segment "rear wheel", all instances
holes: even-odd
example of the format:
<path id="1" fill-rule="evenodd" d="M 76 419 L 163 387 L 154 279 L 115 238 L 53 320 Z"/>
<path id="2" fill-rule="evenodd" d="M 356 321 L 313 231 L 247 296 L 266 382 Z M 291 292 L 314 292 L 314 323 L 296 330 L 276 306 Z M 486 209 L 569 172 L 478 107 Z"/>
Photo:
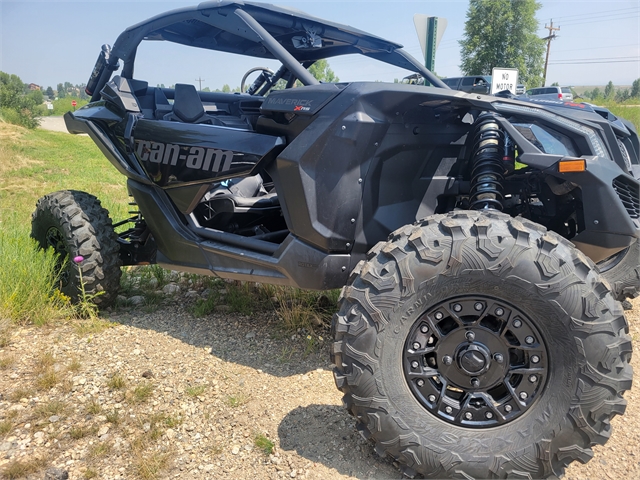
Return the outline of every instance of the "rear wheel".
<path id="1" fill-rule="evenodd" d="M 393 456 L 409 476 L 419 473 L 429 478 L 540 478 L 563 474 L 565 466 L 575 460 L 587 462 L 592 456 L 591 446 L 605 443 L 611 433 L 610 418 L 624 412 L 626 403 L 621 394 L 631 386 L 631 344 L 624 314 L 589 260 L 564 239 L 536 224 L 497 213 L 463 212 L 432 217 L 392 233 L 388 242 L 378 244 L 355 269 L 342 293 L 340 311 L 334 318 L 334 342 L 335 381 L 362 434 L 376 443 L 376 452 Z"/>
<path id="2" fill-rule="evenodd" d="M 93 296 L 92 301 L 101 308 L 109 305 L 116 299 L 121 275 L 118 238 L 114 231 L 107 210 L 103 208 L 97 198 L 87 193 L 78 191 L 59 191 L 40 198 L 32 215 L 32 236 L 42 248 L 53 248 L 58 255 L 60 268 L 59 289 L 74 301 L 78 301 L 81 286 L 79 269 L 81 269 L 86 295 Z M 77 264 L 72 260 L 79 255 L 84 259 Z"/>

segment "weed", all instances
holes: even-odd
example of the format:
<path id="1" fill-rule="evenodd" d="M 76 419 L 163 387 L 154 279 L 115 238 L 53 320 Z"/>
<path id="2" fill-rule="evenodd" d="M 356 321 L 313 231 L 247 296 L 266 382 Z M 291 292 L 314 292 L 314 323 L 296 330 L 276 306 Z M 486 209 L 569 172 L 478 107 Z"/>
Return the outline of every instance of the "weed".
<path id="1" fill-rule="evenodd" d="M 95 478 L 98 476 L 98 472 L 95 470 L 91 468 L 87 468 L 84 472 L 83 475 L 83 479 L 88 480 Z"/>
<path id="2" fill-rule="evenodd" d="M 220 455 L 224 450 L 224 445 L 220 442 L 214 442 L 210 450 L 211 455 L 214 456 Z"/>
<path id="3" fill-rule="evenodd" d="M 52 400 L 45 404 L 39 405 L 35 410 L 36 415 L 40 418 L 48 418 L 55 415 L 58 416 L 65 412 L 67 408 L 67 404 L 65 402 L 58 400 Z"/>
<path id="4" fill-rule="evenodd" d="M 250 284 L 244 283 L 239 285 L 235 284 L 228 284 L 227 294 L 225 298 L 225 303 L 229 305 L 231 312 L 236 312 L 245 315 L 252 315 L 254 306 L 256 306 L 257 300 L 255 293 L 251 288 Z"/>
<path id="5" fill-rule="evenodd" d="M 305 349 L 303 353 L 305 358 L 318 350 L 320 346 L 320 342 L 322 337 L 317 338 L 311 335 L 307 335 L 305 339 Z"/>
<path id="6" fill-rule="evenodd" d="M 125 388 L 126 384 L 126 382 L 123 376 L 117 373 L 114 373 L 109 379 L 107 383 L 108 388 L 112 390 L 120 390 Z"/>
<path id="7" fill-rule="evenodd" d="M 52 369 L 48 369 L 43 373 L 36 378 L 35 383 L 37 390 L 47 390 L 52 388 L 57 385 L 60 379 L 57 373 Z"/>
<path id="8" fill-rule="evenodd" d="M 10 392 L 9 396 L 9 400 L 13 402 L 17 402 L 24 398 L 28 399 L 32 397 L 33 393 L 32 389 L 28 389 L 23 387 L 19 387 L 11 392 Z"/>
<path id="9" fill-rule="evenodd" d="M 327 292 L 318 292 L 296 289 L 288 287 L 271 287 L 270 291 L 277 300 L 277 311 L 286 330 L 292 331 L 302 328 L 310 331 L 315 327 L 323 326 L 325 327 L 329 325 L 333 314 L 337 309 L 337 300 L 339 296 L 339 290 L 335 290 Z"/>
<path id="10" fill-rule="evenodd" d="M 0 421 L 0 436 L 4 436 L 8 434 L 12 429 L 13 427 L 13 423 L 9 420 L 2 420 L 4 421 Z"/>
<path id="11" fill-rule="evenodd" d="M 286 346 L 286 345 L 282 347 L 281 353 L 278 358 L 279 363 L 288 363 L 291 359 L 295 353 L 296 351 L 294 347 Z"/>
<path id="12" fill-rule="evenodd" d="M 235 395 L 231 395 L 227 397 L 227 404 L 231 407 L 235 408 L 244 405 L 249 401 L 250 397 L 242 392 Z"/>
<path id="13" fill-rule="evenodd" d="M 100 413 L 102 409 L 101 405 L 96 401 L 94 400 L 90 402 L 89 403 L 86 408 L 87 412 L 88 413 L 92 415 L 96 415 Z"/>
<path id="14" fill-rule="evenodd" d="M 140 384 L 136 386 L 132 392 L 128 395 L 130 403 L 136 404 L 143 403 L 151 397 L 154 388 L 152 384 L 146 382 Z"/>
<path id="15" fill-rule="evenodd" d="M 79 371 L 82 365 L 80 361 L 79 361 L 77 357 L 72 357 L 71 361 L 70 362 L 67 366 L 67 370 L 71 372 L 75 372 Z"/>
<path id="16" fill-rule="evenodd" d="M 45 372 L 51 368 L 55 363 L 55 358 L 51 352 L 45 352 L 36 358 L 35 365 L 35 369 L 36 373 L 40 373 Z"/>
<path id="17" fill-rule="evenodd" d="M 161 473 L 168 466 L 170 455 L 165 453 L 134 451 L 133 468 L 136 475 L 143 480 L 153 480 L 159 478 Z"/>
<path id="18" fill-rule="evenodd" d="M 266 455 L 270 455 L 273 451 L 275 444 L 263 434 L 259 433 L 254 436 L 254 442 L 255 446 L 259 449 Z"/>
<path id="19" fill-rule="evenodd" d="M 106 421 L 114 425 L 118 425 L 121 421 L 119 410 L 115 409 L 114 409 L 110 412 L 106 413 Z"/>
<path id="20" fill-rule="evenodd" d="M 77 264 L 77 268 L 80 284 L 80 293 L 78 296 L 78 300 L 74 306 L 76 315 L 80 318 L 96 319 L 98 316 L 98 306 L 94 303 L 95 298 L 106 293 L 102 290 L 92 294 L 87 293 L 85 289 L 85 283 L 83 279 L 83 275 L 81 263 L 85 260 L 83 256 L 79 255 L 73 258 L 73 262 Z"/>
<path id="21" fill-rule="evenodd" d="M 193 397 L 197 397 L 203 394 L 207 386 L 203 385 L 199 385 L 197 386 L 193 386 L 187 387 L 185 391 L 188 396 Z"/>
<path id="22" fill-rule="evenodd" d="M 10 480 L 27 477 L 28 476 L 36 473 L 46 467 L 49 461 L 47 457 L 43 456 L 39 456 L 23 460 L 15 460 L 6 465 L 4 469 L 0 472 L 3 478 Z"/>
<path id="23" fill-rule="evenodd" d="M 1 326 L 0 327 L 0 348 L 4 348 L 10 345 L 11 343 L 11 334 L 8 327 L 7 327 L 3 325 Z"/>
<path id="24" fill-rule="evenodd" d="M 5 354 L 5 355 L 0 356 L 0 370 L 4 370 L 9 368 L 15 363 L 16 359 L 14 355 Z"/>
<path id="25" fill-rule="evenodd" d="M 182 423 L 182 418 L 178 416 L 173 416 L 169 415 L 171 416 L 163 416 L 162 422 L 165 427 L 170 428 L 174 428 L 178 426 Z"/>
<path id="26" fill-rule="evenodd" d="M 77 335 L 82 337 L 88 335 L 96 335 L 101 333 L 107 329 L 112 327 L 116 324 L 96 317 L 94 318 L 90 318 L 86 320 L 78 322 L 74 324 L 74 330 Z"/>
<path id="27" fill-rule="evenodd" d="M 202 317 L 207 315 L 213 312 L 220 301 L 220 296 L 217 290 L 212 290 L 208 297 L 204 299 L 198 299 L 196 303 L 190 309 L 191 313 L 196 317 Z"/>
<path id="28" fill-rule="evenodd" d="M 89 447 L 87 455 L 89 459 L 94 459 L 107 456 L 111 452 L 112 446 L 110 442 L 105 441 L 103 442 L 98 442 L 94 444 Z"/>
<path id="29" fill-rule="evenodd" d="M 94 427 L 82 426 L 74 426 L 68 431 L 72 439 L 77 440 L 84 438 L 97 432 L 97 427 L 93 426 Z"/>

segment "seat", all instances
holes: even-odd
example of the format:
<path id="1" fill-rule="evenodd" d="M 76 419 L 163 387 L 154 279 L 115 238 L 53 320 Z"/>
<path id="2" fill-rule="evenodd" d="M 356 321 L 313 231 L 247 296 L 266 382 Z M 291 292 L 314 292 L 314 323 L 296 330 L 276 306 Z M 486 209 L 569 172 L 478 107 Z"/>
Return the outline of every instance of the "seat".
<path id="1" fill-rule="evenodd" d="M 165 120 L 179 121 L 186 123 L 201 124 L 205 123 L 217 125 L 222 124 L 205 113 L 204 107 L 196 89 L 193 85 L 183 84 L 176 84 L 174 97 L 173 110 L 164 116 Z"/>
<path id="2" fill-rule="evenodd" d="M 154 118 L 157 120 L 163 119 L 167 114 L 171 113 L 173 107 L 172 107 L 162 89 L 158 87 L 159 88 L 155 88 L 154 96 L 155 98 L 155 114 Z"/>

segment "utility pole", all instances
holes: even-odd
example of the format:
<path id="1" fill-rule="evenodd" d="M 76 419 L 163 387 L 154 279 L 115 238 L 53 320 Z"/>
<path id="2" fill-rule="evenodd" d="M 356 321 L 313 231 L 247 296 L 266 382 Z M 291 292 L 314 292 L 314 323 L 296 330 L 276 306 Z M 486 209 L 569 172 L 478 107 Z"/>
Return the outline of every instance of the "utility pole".
<path id="1" fill-rule="evenodd" d="M 201 79 L 199 76 L 199 78 L 194 81 L 200 82 L 199 83 L 199 89 L 197 90 L 201 91 L 202 90 L 201 85 L 204 80 L 205 82 L 205 79 Z M 546 66 L 545 68 L 545 73 L 546 71 Z"/>
<path id="2" fill-rule="evenodd" d="M 546 80 L 547 70 L 549 58 L 551 41 L 557 37 L 554 31 L 559 31 L 561 27 L 553 28 L 553 21 L 551 18 L 550 23 L 550 27 L 545 24 L 544 28 L 549 30 L 549 36 L 542 39 L 547 41 L 547 49 L 544 69 L 543 78 L 543 87 L 545 86 Z"/>

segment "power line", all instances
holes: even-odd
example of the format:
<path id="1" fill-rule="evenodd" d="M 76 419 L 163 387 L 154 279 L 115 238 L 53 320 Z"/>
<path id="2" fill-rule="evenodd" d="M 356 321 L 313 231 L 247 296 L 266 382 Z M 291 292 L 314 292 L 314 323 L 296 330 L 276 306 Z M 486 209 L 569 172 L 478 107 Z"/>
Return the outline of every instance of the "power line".
<path id="1" fill-rule="evenodd" d="M 638 10 L 638 7 L 626 7 L 626 8 L 615 10 L 610 10 L 598 12 L 593 12 L 581 14 L 571 15 L 556 17 L 556 20 L 564 20 L 569 19 L 569 21 L 573 21 L 573 19 L 577 19 L 581 17 L 591 17 L 595 15 L 612 14 L 619 12 L 631 11 Z"/>
<path id="2" fill-rule="evenodd" d="M 595 64 L 602 64 L 625 63 L 640 63 L 640 57 L 635 59 L 623 60 L 611 60 L 591 61 L 569 62 L 551 62 L 550 65 L 572 65 Z"/>
<path id="3" fill-rule="evenodd" d="M 591 47 L 575 49 L 562 50 L 558 51 L 558 53 L 588 50 L 603 49 L 614 48 L 618 48 L 630 46 L 640 46 L 640 41 L 632 44 L 616 45 L 605 46 L 599 47 Z"/>

